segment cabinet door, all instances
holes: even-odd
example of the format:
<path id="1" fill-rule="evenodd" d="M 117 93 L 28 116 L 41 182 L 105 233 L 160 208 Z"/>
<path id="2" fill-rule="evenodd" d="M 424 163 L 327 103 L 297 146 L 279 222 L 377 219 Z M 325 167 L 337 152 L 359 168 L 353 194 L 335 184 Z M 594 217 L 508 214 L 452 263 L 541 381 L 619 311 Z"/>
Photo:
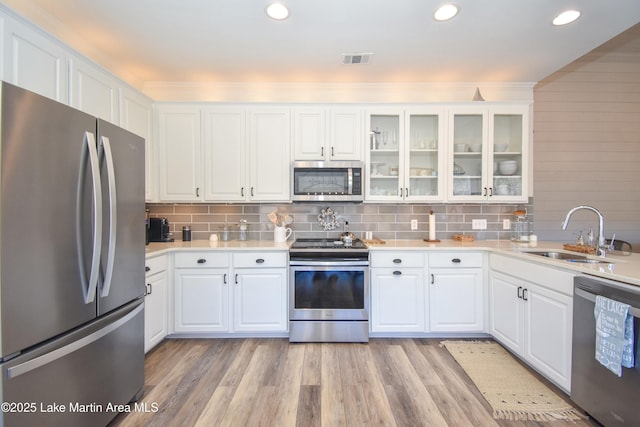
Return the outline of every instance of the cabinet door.
<path id="1" fill-rule="evenodd" d="M 115 79 L 105 72 L 93 65 L 84 61 L 77 59 L 70 61 L 72 90 L 71 91 L 71 106 L 92 115 L 114 124 L 119 125 L 119 89 L 118 84 Z"/>
<path id="2" fill-rule="evenodd" d="M 159 167 L 160 201 L 202 201 L 201 129 L 201 122 L 200 109 L 193 107 L 166 107 L 159 110 Z"/>
<path id="3" fill-rule="evenodd" d="M 516 353 L 523 354 L 524 338 L 524 317 L 522 300 L 518 298 L 524 288 L 522 281 L 491 270 L 490 275 L 489 290 L 490 332 L 496 339 Z"/>
<path id="4" fill-rule="evenodd" d="M 527 340 L 525 358 L 536 368 L 547 377 L 566 390 L 570 390 L 571 380 L 572 320 L 572 298 L 537 285 L 525 282 L 526 290 L 524 295 L 526 335 Z"/>
<path id="5" fill-rule="evenodd" d="M 120 113 L 121 117 L 120 122 L 122 127 L 144 138 L 145 142 L 145 199 L 148 201 L 154 201 L 157 197 L 156 185 L 157 177 L 157 153 L 152 136 L 152 128 L 153 104 L 151 100 L 131 90 L 125 88 L 121 92 L 120 98 L 121 102 Z"/>
<path id="6" fill-rule="evenodd" d="M 294 160 L 312 160 L 321 161 L 326 159 L 326 130 L 327 128 L 325 111 L 321 109 L 296 109 L 294 112 L 294 132 L 292 144 L 293 144 Z"/>
<path id="7" fill-rule="evenodd" d="M 445 178 L 445 165 L 442 147 L 444 146 L 443 140 L 445 135 L 444 116 L 440 111 L 419 110 L 405 112 L 405 122 L 404 167 L 401 172 L 404 176 L 405 186 L 409 189 L 404 199 L 417 201 L 432 200 L 440 200 L 444 198 Z"/>
<path id="8" fill-rule="evenodd" d="M 325 154 L 328 160 L 364 160 L 362 149 L 365 140 L 363 122 L 363 111 L 358 109 L 348 109 L 334 108 L 330 110 L 329 141 L 326 149 L 329 152 Z"/>
<path id="9" fill-rule="evenodd" d="M 144 314 L 145 320 L 145 353 L 152 349 L 156 345 L 167 335 L 168 320 L 167 319 L 167 276 L 166 272 L 156 274 L 152 275 L 147 278 L 147 293 L 145 297 L 145 310 Z"/>
<path id="10" fill-rule="evenodd" d="M 204 141 L 205 161 L 205 199 L 213 201 L 243 201 L 247 199 L 246 178 L 246 159 L 245 155 L 246 137 L 246 115 L 244 110 L 222 109 L 218 110 L 205 110 L 205 137 Z"/>
<path id="11" fill-rule="evenodd" d="M 484 108 L 472 107 L 454 109 L 449 113 L 447 147 L 449 152 L 448 175 L 448 199 L 454 201 L 485 201 L 489 196 L 489 186 L 487 182 L 488 136 L 488 111 Z"/>
<path id="12" fill-rule="evenodd" d="M 528 197 L 528 173 L 529 108 L 525 106 L 505 106 L 501 108 L 494 107 L 490 110 L 489 127 L 490 143 L 488 147 L 490 155 L 488 171 L 493 177 L 489 179 L 490 193 L 490 200 L 503 202 L 508 201 L 526 201 Z"/>
<path id="13" fill-rule="evenodd" d="M 390 110 L 371 110 L 367 116 L 367 129 L 370 136 L 367 154 L 367 164 L 369 168 L 366 175 L 369 184 L 365 186 L 367 200 L 386 201 L 398 202 L 403 200 L 408 191 L 403 180 L 403 176 L 400 172 L 403 168 L 404 154 L 403 150 L 404 124 L 402 112 Z"/>
<path id="14" fill-rule="evenodd" d="M 287 268 L 272 268 L 270 269 L 235 269 L 234 280 L 233 302 L 234 310 L 234 332 L 286 332 L 288 324 L 287 297 Z"/>
<path id="15" fill-rule="evenodd" d="M 68 68 L 67 64 L 69 53 L 59 44 L 9 17 L 5 14 L 4 22 L 3 79 L 8 82 L 65 104 L 69 102 L 68 93 Z"/>
<path id="16" fill-rule="evenodd" d="M 251 137 L 250 135 L 249 168 L 250 180 L 249 201 L 290 201 L 290 114 L 288 110 L 276 109 L 267 109 L 251 112 L 250 127 Z"/>
<path id="17" fill-rule="evenodd" d="M 228 269 L 180 269 L 176 270 L 174 287 L 175 291 L 175 322 L 174 327 L 176 332 L 229 332 L 229 298 Z"/>
<path id="18" fill-rule="evenodd" d="M 429 309 L 430 330 L 440 332 L 478 332 L 484 330 L 484 316 L 483 303 L 484 299 L 482 281 L 482 269 L 476 268 L 453 268 L 449 269 L 430 269 L 429 299 Z"/>
<path id="19" fill-rule="evenodd" d="M 372 332 L 425 332 L 424 269 L 403 269 L 373 268 L 371 272 L 372 311 L 371 316 L 371 326 Z"/>

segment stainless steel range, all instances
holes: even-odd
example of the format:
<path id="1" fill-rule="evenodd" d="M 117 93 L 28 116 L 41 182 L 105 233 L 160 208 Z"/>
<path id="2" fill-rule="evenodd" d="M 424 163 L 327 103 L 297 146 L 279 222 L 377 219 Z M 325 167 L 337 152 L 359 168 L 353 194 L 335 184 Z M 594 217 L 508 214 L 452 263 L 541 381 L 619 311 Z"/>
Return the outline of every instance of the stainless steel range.
<path id="1" fill-rule="evenodd" d="M 368 249 L 358 238 L 347 244 L 339 240 L 325 239 L 297 239 L 290 248 L 290 342 L 368 342 L 369 338 L 368 314 L 369 310 L 369 268 Z"/>

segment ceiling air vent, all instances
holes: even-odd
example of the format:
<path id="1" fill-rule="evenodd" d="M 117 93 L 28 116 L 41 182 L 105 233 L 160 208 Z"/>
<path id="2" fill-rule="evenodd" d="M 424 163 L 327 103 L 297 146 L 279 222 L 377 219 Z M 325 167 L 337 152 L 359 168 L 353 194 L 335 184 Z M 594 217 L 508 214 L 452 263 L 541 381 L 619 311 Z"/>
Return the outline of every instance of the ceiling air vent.
<path id="1" fill-rule="evenodd" d="M 354 53 L 352 54 L 343 54 L 343 64 L 368 64 L 373 53 Z"/>

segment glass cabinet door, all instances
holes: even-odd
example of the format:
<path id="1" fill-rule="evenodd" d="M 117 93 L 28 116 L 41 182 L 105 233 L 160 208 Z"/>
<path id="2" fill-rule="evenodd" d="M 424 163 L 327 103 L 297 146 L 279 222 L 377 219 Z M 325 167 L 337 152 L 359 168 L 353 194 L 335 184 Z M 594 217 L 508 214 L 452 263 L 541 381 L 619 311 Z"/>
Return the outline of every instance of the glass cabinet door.
<path id="1" fill-rule="evenodd" d="M 441 166 L 439 146 L 441 133 L 440 114 L 431 114 L 409 113 L 407 117 L 407 132 L 408 146 L 405 150 L 406 154 L 404 165 L 405 183 L 405 198 L 417 200 L 436 199 L 442 195 L 441 174 Z"/>
<path id="2" fill-rule="evenodd" d="M 401 126 L 401 114 L 379 114 L 369 115 L 369 133 L 368 180 L 369 184 L 366 189 L 369 200 L 402 200 L 403 194 L 400 172 L 401 164 L 401 142 L 404 135 Z"/>
<path id="3" fill-rule="evenodd" d="M 526 197 L 525 178 L 527 167 L 523 154 L 526 148 L 525 119 L 525 114 L 495 113 L 492 116 L 492 126 L 491 135 L 493 143 L 492 156 L 493 176 L 491 186 L 493 190 L 492 196 L 498 199 L 511 199 L 515 198 L 522 199 Z"/>
<path id="4" fill-rule="evenodd" d="M 449 196 L 454 199 L 475 200 L 486 199 L 489 192 L 485 179 L 486 175 L 486 161 L 487 157 L 486 136 L 487 116 L 485 112 L 461 112 L 452 114 L 450 130 L 452 134 L 449 140 L 451 144 L 449 148 L 451 154 L 449 158 L 450 183 Z"/>

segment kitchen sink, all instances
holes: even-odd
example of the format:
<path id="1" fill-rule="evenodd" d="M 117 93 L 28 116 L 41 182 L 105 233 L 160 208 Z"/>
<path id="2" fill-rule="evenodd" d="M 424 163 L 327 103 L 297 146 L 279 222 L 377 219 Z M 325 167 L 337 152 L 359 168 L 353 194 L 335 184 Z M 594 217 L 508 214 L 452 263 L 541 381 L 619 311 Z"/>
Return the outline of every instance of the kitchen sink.
<path id="1" fill-rule="evenodd" d="M 591 258 L 581 255 L 563 252 L 547 251 L 528 251 L 525 253 L 533 255 L 542 256 L 549 258 L 570 262 L 581 263 L 593 264 L 606 263 L 612 263 L 608 260 L 603 260 Z"/>

